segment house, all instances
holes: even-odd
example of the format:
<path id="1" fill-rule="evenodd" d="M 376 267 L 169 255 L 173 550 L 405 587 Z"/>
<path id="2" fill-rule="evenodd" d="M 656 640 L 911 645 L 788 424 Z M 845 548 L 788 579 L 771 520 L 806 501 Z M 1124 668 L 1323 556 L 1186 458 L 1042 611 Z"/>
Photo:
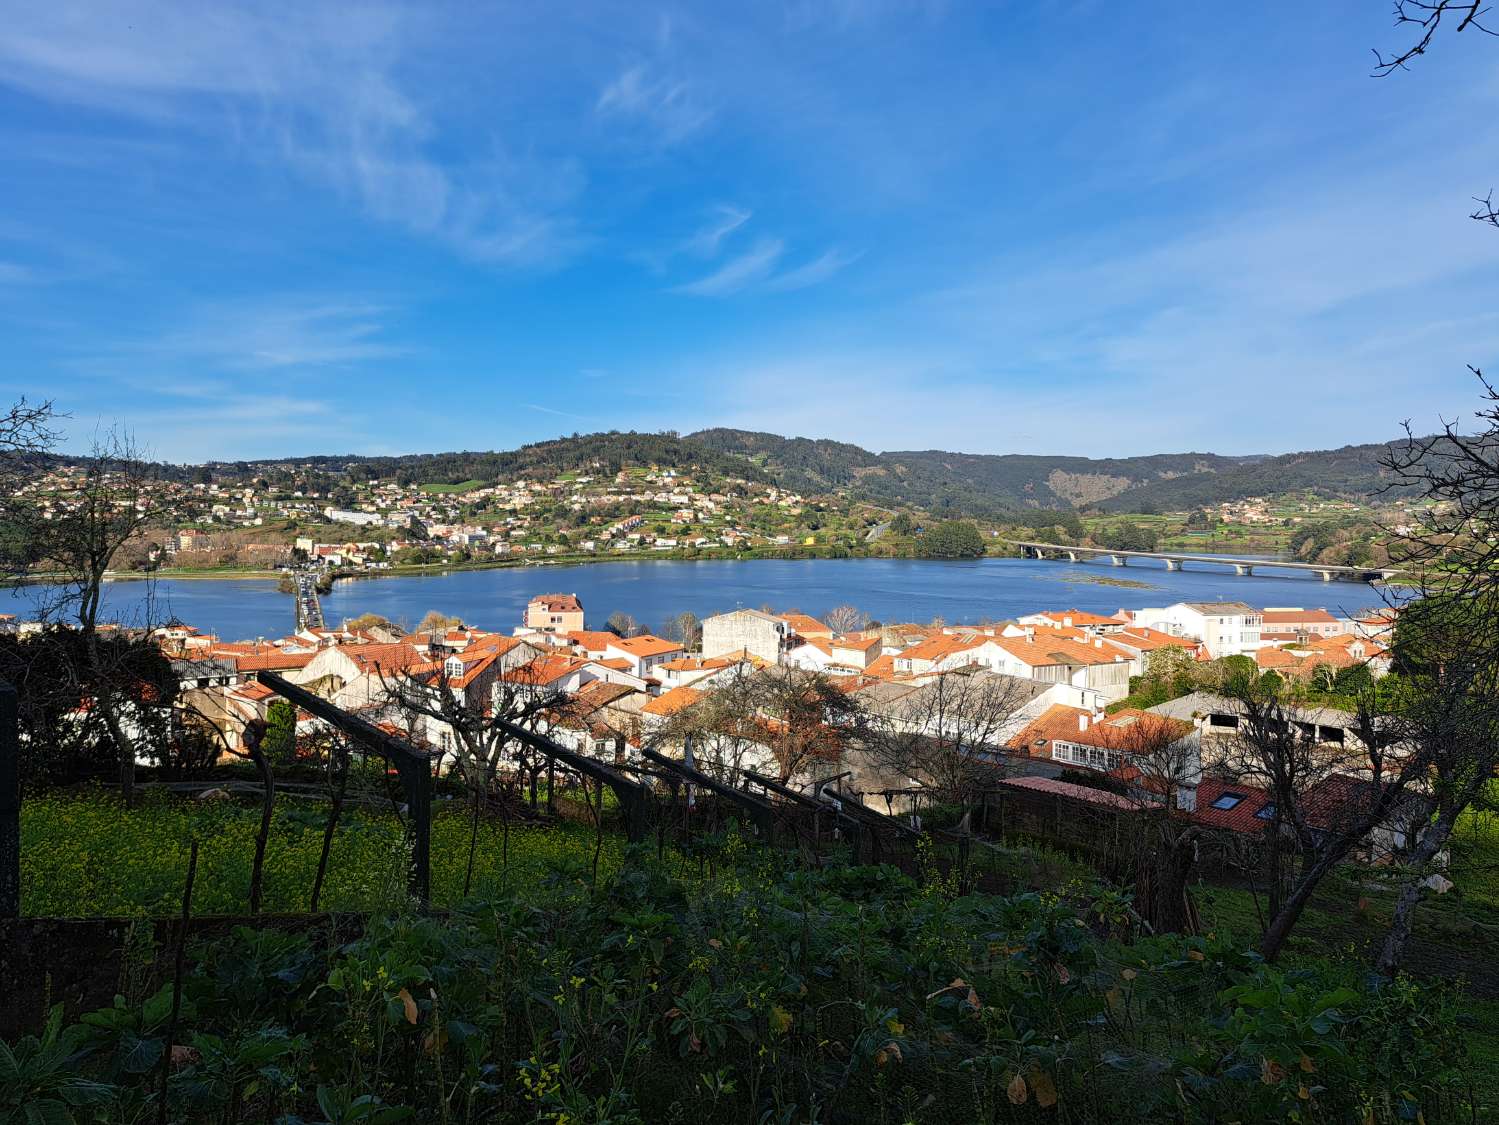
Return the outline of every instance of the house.
<path id="1" fill-rule="evenodd" d="M 786 623 L 792 632 L 805 638 L 831 636 L 832 630 L 819 620 L 809 615 L 797 612 L 776 615 Z"/>
<path id="2" fill-rule="evenodd" d="M 1201 642 L 1208 656 L 1215 659 L 1233 655 L 1252 655 L 1261 645 L 1262 614 L 1243 602 L 1181 602 L 1168 607 L 1135 610 L 1132 624 L 1156 629 L 1175 636 L 1195 639 Z"/>
<path id="3" fill-rule="evenodd" d="M 539 693 L 574 693 L 586 683 L 599 677 L 596 666 L 589 660 L 560 653 L 545 653 L 530 661 L 502 673 L 501 678 L 505 683 L 515 685 Z"/>
<path id="4" fill-rule="evenodd" d="M 1347 668 L 1364 666 L 1375 679 L 1390 671 L 1391 660 L 1387 651 L 1381 646 L 1356 634 L 1340 634 L 1320 637 L 1293 646 L 1263 648 L 1255 653 L 1256 664 L 1263 670 L 1276 672 L 1286 678 L 1305 679 L 1320 669 L 1335 673 Z"/>
<path id="5" fill-rule="evenodd" d="M 1104 637 L 1106 644 L 1125 653 L 1130 658 L 1130 676 L 1144 675 L 1151 654 L 1166 649 L 1177 649 L 1192 657 L 1196 657 L 1201 647 L 1199 642 L 1146 627 L 1127 627 Z"/>
<path id="6" fill-rule="evenodd" d="M 628 686 L 599 680 L 585 683 L 550 717 L 546 725 L 546 734 L 563 746 L 615 764 L 624 764 L 630 743 L 639 741 L 642 726 L 641 711 L 648 699 L 644 694 Z"/>
<path id="7" fill-rule="evenodd" d="M 721 677 L 756 666 L 763 667 L 765 663 L 739 652 L 716 657 L 680 656 L 657 665 L 653 671 L 666 689 L 695 684 L 707 684 Z"/>
<path id="8" fill-rule="evenodd" d="M 1191 722 L 1127 707 L 1112 714 L 1078 714 L 1074 731 L 1051 731 L 1049 739 L 1052 760 L 1072 766 L 1106 772 L 1121 771 L 1147 789 L 1164 782 L 1175 787 L 1176 807 L 1190 812 L 1195 806 L 1195 791 L 1202 773 L 1199 729 Z"/>
<path id="9" fill-rule="evenodd" d="M 1124 652 L 1110 644 L 1102 636 L 1096 636 L 1089 642 L 1046 630 L 1028 628 L 1026 634 L 1018 637 L 1002 636 L 993 638 L 989 643 L 996 656 L 990 667 L 1001 673 L 1027 677 L 1047 683 L 1064 683 L 1096 693 L 1104 703 L 1114 702 L 1128 695 L 1131 662 Z"/>
<path id="10" fill-rule="evenodd" d="M 937 674 L 973 664 L 991 665 L 996 659 L 991 647 L 994 638 L 982 635 L 961 633 L 957 634 L 939 633 L 893 655 L 892 663 L 896 676 L 911 677 Z"/>
<path id="11" fill-rule="evenodd" d="M 1275 818 L 1276 806 L 1272 794 L 1266 789 L 1234 780 L 1205 778 L 1199 783 L 1193 819 L 1210 827 L 1251 836 L 1262 835 Z M 1359 814 L 1364 806 L 1378 798 L 1379 791 L 1373 782 L 1342 773 L 1334 773 L 1317 780 L 1298 801 L 1305 820 L 1314 837 L 1332 831 Z M 1426 804 L 1413 794 L 1398 804 L 1386 821 L 1375 828 L 1357 849 L 1354 857 L 1364 863 L 1385 864 L 1407 849 L 1426 813 Z"/>
<path id="12" fill-rule="evenodd" d="M 1351 631 L 1351 622 L 1336 617 L 1325 609 L 1306 609 L 1298 607 L 1266 607 L 1262 612 L 1261 641 L 1303 641 L 1318 637 L 1337 636 Z"/>
<path id="13" fill-rule="evenodd" d="M 606 660 L 622 660 L 631 674 L 640 677 L 649 677 L 657 666 L 682 655 L 684 651 L 681 644 L 648 634 L 625 638 L 611 635 L 612 639 L 607 643 L 604 655 Z"/>
<path id="14" fill-rule="evenodd" d="M 1193 723 L 1202 734 L 1204 756 L 1210 763 L 1222 758 L 1237 738 L 1243 713 L 1242 705 L 1234 699 L 1208 692 L 1196 692 L 1149 708 L 1152 713 Z M 1286 710 L 1285 720 L 1304 741 L 1326 746 L 1331 752 L 1360 747 L 1358 717 L 1354 713 L 1328 707 L 1299 707 Z"/>
<path id="15" fill-rule="evenodd" d="M 882 643 L 879 632 L 868 633 L 810 636 L 799 634 L 797 643 L 787 650 L 786 663 L 811 670 L 836 675 L 847 675 L 862 672 L 881 655 Z"/>
<path id="16" fill-rule="evenodd" d="M 754 610 L 738 609 L 731 612 L 708 617 L 702 621 L 702 652 L 704 657 L 716 657 L 738 652 L 745 652 L 770 664 L 779 664 L 787 648 L 792 630 L 784 620 L 773 615 Z"/>
<path id="17" fill-rule="evenodd" d="M 557 594 L 540 594 L 528 603 L 525 614 L 524 624 L 527 629 L 545 633 L 567 633 L 584 630 L 584 611 L 580 601 L 575 594 Z"/>
<path id="18" fill-rule="evenodd" d="M 1115 616 L 1105 616 L 1076 609 L 1061 611 L 1046 611 L 1017 618 L 1017 622 L 1022 625 L 1074 628 L 1097 634 L 1108 634 L 1117 632 L 1125 628 L 1126 622 Z"/>
<path id="19" fill-rule="evenodd" d="M 393 644 L 331 645 L 316 653 L 299 672 L 289 678 L 345 710 L 388 706 L 391 702 L 393 684 L 415 670 L 431 666 L 429 655 L 411 643 L 398 642 Z"/>

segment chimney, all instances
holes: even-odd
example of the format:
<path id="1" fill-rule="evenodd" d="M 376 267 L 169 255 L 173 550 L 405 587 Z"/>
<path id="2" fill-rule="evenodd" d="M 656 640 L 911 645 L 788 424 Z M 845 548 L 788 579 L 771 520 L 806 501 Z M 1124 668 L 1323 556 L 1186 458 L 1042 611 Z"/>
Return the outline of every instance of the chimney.
<path id="1" fill-rule="evenodd" d="M 1024 632 L 1025 639 L 1028 641 L 1034 641 L 1035 635 L 1035 631 L 1033 627 L 1027 626 Z"/>
<path id="2" fill-rule="evenodd" d="M 1102 637 L 1095 637 L 1093 642 L 1095 649 L 1102 649 L 1103 645 Z"/>
<path id="3" fill-rule="evenodd" d="M 1078 716 L 1078 726 L 1079 732 L 1084 732 L 1088 729 L 1090 718 L 1089 713 L 1083 713 Z"/>

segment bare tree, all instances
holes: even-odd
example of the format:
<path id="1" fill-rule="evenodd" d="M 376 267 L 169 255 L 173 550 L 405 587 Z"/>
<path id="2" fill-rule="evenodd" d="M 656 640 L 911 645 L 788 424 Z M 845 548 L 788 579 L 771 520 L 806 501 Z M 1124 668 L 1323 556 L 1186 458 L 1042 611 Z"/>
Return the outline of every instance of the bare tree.
<path id="1" fill-rule="evenodd" d="M 1391 450 L 1382 464 L 1393 485 L 1413 491 L 1429 502 L 1420 527 L 1401 537 L 1417 570 L 1418 588 L 1391 606 L 1397 611 L 1393 646 L 1394 668 L 1405 688 L 1394 700 L 1389 722 L 1403 744 L 1414 748 L 1430 769 L 1430 815 L 1405 862 L 1408 874 L 1377 966 L 1386 974 L 1395 971 L 1409 937 L 1413 911 L 1432 862 L 1443 850 L 1460 815 L 1480 798 L 1499 761 L 1499 542 L 1499 393 L 1474 369 L 1484 392 L 1477 433 L 1461 433 L 1454 422 L 1445 423 L 1440 433 L 1418 439 L 1407 424 L 1407 441 Z"/>
<path id="2" fill-rule="evenodd" d="M 139 698 L 138 686 L 122 679 L 118 647 L 101 642 L 103 588 L 118 551 L 146 527 L 167 517 L 157 466 L 149 462 L 128 432 L 115 428 L 97 437 L 92 452 L 83 462 L 78 479 L 55 499 L 40 563 L 60 576 L 48 613 L 70 617 L 83 638 L 86 663 L 83 679 L 119 757 L 121 792 L 127 802 L 133 799 L 135 765 L 147 744 L 131 712 L 152 701 Z M 149 586 L 142 603 L 145 619 L 135 624 L 148 629 L 152 609 Z"/>
<path id="3" fill-rule="evenodd" d="M 699 699 L 668 718 L 650 737 L 653 747 L 682 748 L 690 738 L 696 767 L 731 784 L 737 784 L 742 768 L 769 769 L 766 755 L 772 756 L 779 781 L 787 782 L 820 761 L 835 765 L 862 728 L 863 714 L 858 701 L 826 675 L 791 666 L 780 665 L 756 669 L 743 664 L 732 676 L 717 682 Z"/>
<path id="4" fill-rule="evenodd" d="M 1399 70 L 1407 69 L 1410 62 L 1427 51 L 1445 21 L 1459 33 L 1470 28 L 1491 35 L 1499 34 L 1496 30 L 1484 26 L 1479 19 L 1488 12 L 1483 0 L 1395 0 L 1394 11 L 1396 26 L 1411 26 L 1418 32 L 1415 41 L 1395 54 L 1387 56 L 1375 49 L 1376 65 L 1374 71 L 1375 77 L 1385 77 Z"/>
<path id="5" fill-rule="evenodd" d="M 447 615 L 435 610 L 429 610 L 418 623 L 413 631 L 417 633 L 423 633 L 444 632 L 462 625 L 462 619 L 456 616 Z"/>
<path id="6" fill-rule="evenodd" d="M 1002 774 L 1004 749 L 1024 723 L 1023 709 L 1035 697 L 1037 686 L 1031 681 L 972 668 L 943 672 L 922 685 L 905 692 L 874 687 L 863 750 L 876 770 L 906 777 L 942 801 L 960 806 L 966 815 L 980 793 Z M 889 698 L 877 699 L 880 692 Z"/>
<path id="7" fill-rule="evenodd" d="M 663 638 L 681 644 L 686 651 L 693 651 L 698 649 L 701 643 L 702 631 L 701 624 L 697 616 L 688 610 L 675 615 L 663 624 L 661 634 Z"/>
<path id="8" fill-rule="evenodd" d="M 1093 724 L 1093 741 L 1127 783 L 1124 798 L 1132 807 L 1120 826 L 1127 847 L 1118 873 L 1131 881 L 1134 889 L 1134 909 L 1154 932 L 1198 932 L 1201 923 L 1190 893 L 1191 877 L 1212 834 L 1189 815 L 1195 810 L 1195 791 L 1202 777 L 1200 737 L 1190 723 L 1147 712 L 1125 711 Z"/>
<path id="9" fill-rule="evenodd" d="M 641 634 L 644 630 L 635 617 L 623 611 L 616 611 L 609 616 L 606 622 L 606 628 L 621 637 L 633 637 Z"/>
<path id="10" fill-rule="evenodd" d="M 1322 880 L 1377 831 L 1405 821 L 1422 799 L 1420 787 L 1429 767 L 1421 748 L 1403 740 L 1399 729 L 1388 722 L 1372 690 L 1359 700 L 1355 736 L 1342 748 L 1331 747 L 1305 735 L 1298 711 L 1284 700 L 1280 691 L 1261 682 L 1243 681 L 1234 694 L 1240 710 L 1238 747 L 1231 759 L 1241 780 L 1267 790 L 1273 810 L 1267 820 L 1267 843 L 1272 858 L 1271 907 L 1260 950 L 1268 960 L 1276 959 Z M 1278 851 L 1284 843 L 1295 851 L 1290 865 Z"/>
<path id="11" fill-rule="evenodd" d="M 509 663 L 500 653 L 485 667 L 454 674 L 444 659 L 381 675 L 386 711 L 417 743 L 435 746 L 454 766 L 474 793 L 489 793 L 508 765 L 534 782 L 539 769 L 534 751 L 515 740 L 506 725 L 541 730 L 547 717 L 566 702 L 566 695 L 534 680 L 527 665 Z"/>
<path id="12" fill-rule="evenodd" d="M 868 627 L 870 619 L 868 614 L 854 606 L 845 604 L 834 608 L 824 617 L 824 622 L 834 634 L 846 634 L 859 632 Z"/>
<path id="13" fill-rule="evenodd" d="M 0 551 L 6 571 L 13 575 L 22 574 L 35 562 L 42 541 L 40 521 L 34 502 L 21 494 L 36 474 L 42 458 L 53 449 L 60 435 L 54 426 L 58 416 L 49 400 L 32 404 L 23 397 L 0 416 L 0 506 Z"/>

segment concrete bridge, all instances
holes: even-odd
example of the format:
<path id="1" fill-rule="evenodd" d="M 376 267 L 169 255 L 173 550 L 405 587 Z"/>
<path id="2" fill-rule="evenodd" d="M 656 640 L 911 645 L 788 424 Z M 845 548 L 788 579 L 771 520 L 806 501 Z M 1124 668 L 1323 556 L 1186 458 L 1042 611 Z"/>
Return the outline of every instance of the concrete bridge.
<path id="1" fill-rule="evenodd" d="M 307 570 L 297 570 L 293 577 L 297 630 L 325 628 L 323 615 L 317 588 L 317 577 L 314 572 Z"/>
<path id="2" fill-rule="evenodd" d="M 1006 541 L 1019 548 L 1025 558 L 1064 558 L 1075 563 L 1105 557 L 1115 566 L 1125 566 L 1130 559 L 1148 559 L 1164 561 L 1167 571 L 1181 571 L 1186 563 L 1231 566 L 1239 576 L 1252 576 L 1256 568 L 1310 572 L 1316 574 L 1325 582 L 1336 580 L 1368 582 L 1386 581 L 1400 573 L 1397 569 L 1330 565 L 1312 563 L 1236 558 L 1217 555 L 1196 555 L 1161 552 L 1118 550 L 1021 541 Z"/>

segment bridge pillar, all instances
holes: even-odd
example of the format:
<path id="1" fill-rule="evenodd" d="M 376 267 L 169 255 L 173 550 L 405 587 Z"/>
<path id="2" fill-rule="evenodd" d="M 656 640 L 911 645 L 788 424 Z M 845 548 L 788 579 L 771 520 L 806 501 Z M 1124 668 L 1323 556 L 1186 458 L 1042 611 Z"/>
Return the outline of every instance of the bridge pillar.
<path id="1" fill-rule="evenodd" d="M 1235 563 L 1234 565 L 1236 575 L 1241 576 L 1253 576 L 1253 567 L 1248 564 Z"/>
<path id="2" fill-rule="evenodd" d="M 1331 582 L 1333 579 L 1333 573 L 1329 570 L 1323 570 L 1319 572 L 1322 581 L 1327 582 Z"/>
<path id="3" fill-rule="evenodd" d="M 1110 555 L 1112 565 L 1119 567 L 1127 565 L 1127 557 L 1123 555 L 1116 555 Z"/>
<path id="4" fill-rule="evenodd" d="M 1166 567 L 1169 572 L 1178 571 L 1182 570 L 1182 565 L 1181 561 L 1172 559 L 1166 559 Z"/>
<path id="5" fill-rule="evenodd" d="M 1066 553 L 1068 560 L 1074 563 L 1079 562 L 1079 554 L 1075 551 L 1067 551 Z"/>

